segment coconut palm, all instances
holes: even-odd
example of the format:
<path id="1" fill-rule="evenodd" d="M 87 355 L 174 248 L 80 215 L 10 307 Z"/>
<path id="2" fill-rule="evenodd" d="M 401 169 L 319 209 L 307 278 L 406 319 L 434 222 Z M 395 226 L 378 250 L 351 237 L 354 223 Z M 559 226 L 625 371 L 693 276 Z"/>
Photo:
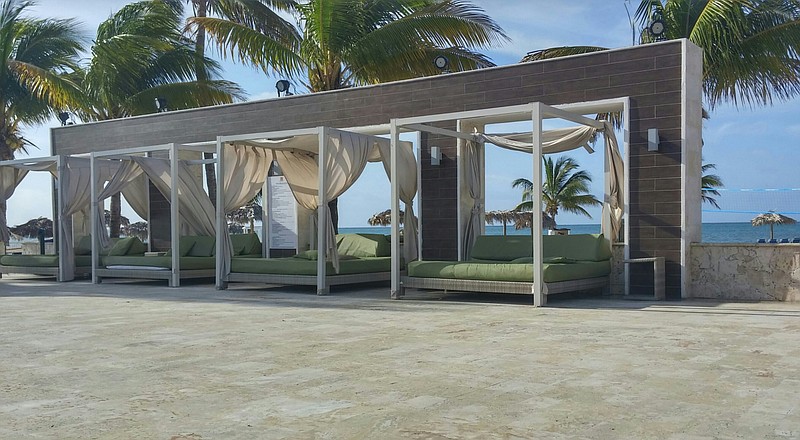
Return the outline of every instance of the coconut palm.
<path id="1" fill-rule="evenodd" d="M 707 174 L 711 170 L 716 169 L 716 164 L 707 163 L 702 165 L 702 175 L 701 182 L 702 192 L 701 197 L 703 202 L 710 204 L 718 209 L 721 209 L 716 198 L 721 196 L 718 189 L 724 186 L 721 177 L 715 174 Z"/>
<path id="2" fill-rule="evenodd" d="M 556 216 L 560 210 L 591 217 L 583 206 L 600 206 L 601 202 L 593 195 L 589 193 L 589 185 L 592 180 L 588 172 L 580 169 L 576 160 L 567 156 L 561 156 L 555 161 L 550 157 L 543 158 L 545 174 L 545 178 L 542 185 L 543 207 L 544 212 L 555 222 Z M 533 211 L 534 208 L 532 198 L 535 187 L 531 181 L 520 177 L 511 184 L 513 188 L 523 189 L 522 202 L 514 209 L 520 211 Z"/>
<path id="3" fill-rule="evenodd" d="M 78 73 L 78 80 L 85 95 L 84 103 L 76 110 L 83 120 L 105 120 L 157 112 L 155 98 L 164 98 L 171 108 L 188 108 L 227 103 L 243 97 L 243 92 L 235 83 L 218 79 L 221 69 L 218 63 L 208 58 L 197 56 L 191 42 L 182 36 L 182 18 L 174 7 L 162 0 L 146 0 L 127 5 L 99 25 L 95 41 L 91 48 L 91 58 L 88 65 Z M 110 235 L 119 238 L 121 226 L 119 214 L 121 207 L 120 194 L 115 194 L 111 199 Z"/>
<path id="4" fill-rule="evenodd" d="M 634 19 L 641 30 L 657 16 L 664 22 L 666 30 L 662 38 L 669 39 L 687 38 L 704 50 L 704 96 L 711 109 L 721 102 L 729 102 L 735 105 L 769 105 L 776 99 L 786 100 L 798 95 L 800 91 L 800 0 L 641 0 Z M 590 46 L 552 48 L 530 52 L 522 61 L 531 61 L 602 50 L 607 48 Z M 650 42 L 654 38 L 644 29 L 640 34 L 640 42 Z"/>
<path id="5" fill-rule="evenodd" d="M 475 50 L 493 46 L 509 40 L 502 28 L 479 8 L 465 1 L 457 0 L 310 0 L 296 5 L 298 27 L 297 38 L 290 38 L 287 34 L 253 30 L 249 25 L 221 18 L 197 17 L 190 19 L 190 23 L 203 28 L 213 37 L 222 52 L 266 71 L 274 69 L 301 83 L 312 93 L 441 73 L 431 62 L 438 54 L 449 58 L 451 70 L 459 71 L 492 66 L 490 59 Z M 338 217 L 337 200 L 332 200 L 329 205 L 335 230 Z"/>
<path id="6" fill-rule="evenodd" d="M 21 125 L 43 123 L 57 111 L 71 104 L 79 95 L 75 86 L 65 75 L 76 69 L 82 38 L 75 20 L 37 19 L 24 16 L 25 10 L 34 4 L 28 1 L 6 0 L 0 3 L 0 79 L 0 160 L 12 159 L 16 150 L 23 150 L 32 144 L 22 136 Z"/>
<path id="7" fill-rule="evenodd" d="M 774 240 L 774 224 L 795 224 L 796 220 L 773 211 L 769 211 L 769 212 L 759 215 L 752 219 L 751 222 L 752 226 L 757 226 L 770 225 L 770 240 Z"/>
<path id="8" fill-rule="evenodd" d="M 145 242 L 148 238 L 148 226 L 147 222 L 139 221 L 140 222 L 131 223 L 125 230 L 126 236 L 132 237 L 136 237 Z"/>

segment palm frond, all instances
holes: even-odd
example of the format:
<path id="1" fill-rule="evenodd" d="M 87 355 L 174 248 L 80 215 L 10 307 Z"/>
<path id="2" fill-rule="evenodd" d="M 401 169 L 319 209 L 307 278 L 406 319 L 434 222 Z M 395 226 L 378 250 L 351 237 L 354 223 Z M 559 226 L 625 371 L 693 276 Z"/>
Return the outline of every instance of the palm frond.
<path id="1" fill-rule="evenodd" d="M 608 50 L 608 48 L 596 46 L 562 46 L 537 50 L 529 52 L 524 56 L 520 62 L 529 62 L 564 57 Z"/>

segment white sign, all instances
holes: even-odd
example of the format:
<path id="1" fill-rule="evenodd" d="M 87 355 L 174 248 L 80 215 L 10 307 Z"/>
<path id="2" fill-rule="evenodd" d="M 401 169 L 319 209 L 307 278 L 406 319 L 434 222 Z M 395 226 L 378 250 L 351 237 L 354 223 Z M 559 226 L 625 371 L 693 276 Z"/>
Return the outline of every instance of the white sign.
<path id="1" fill-rule="evenodd" d="M 273 176 L 268 178 L 268 191 L 269 195 L 267 209 L 269 209 L 269 221 L 268 230 L 270 241 L 270 249 L 297 249 L 298 238 L 297 231 L 297 210 L 296 201 L 284 176 Z"/>

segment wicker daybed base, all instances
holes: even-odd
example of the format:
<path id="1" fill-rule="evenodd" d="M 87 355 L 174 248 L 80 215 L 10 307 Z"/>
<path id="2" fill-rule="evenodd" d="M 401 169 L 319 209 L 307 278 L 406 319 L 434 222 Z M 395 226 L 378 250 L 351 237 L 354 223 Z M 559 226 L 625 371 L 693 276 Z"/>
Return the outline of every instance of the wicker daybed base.
<path id="1" fill-rule="evenodd" d="M 526 282 L 490 281 L 476 280 L 409 277 L 401 277 L 401 284 L 399 296 L 403 296 L 406 288 L 428 289 L 450 291 L 464 291 L 475 292 L 532 295 L 533 284 Z M 607 275 L 603 277 L 590 278 L 558 282 L 546 283 L 547 289 L 547 294 L 553 294 L 600 288 L 607 288 L 610 284 L 610 279 Z"/>
<path id="2" fill-rule="evenodd" d="M 311 275 L 262 274 L 255 273 L 230 273 L 227 278 L 227 282 L 244 282 L 283 285 L 317 285 L 317 275 Z M 355 284 L 372 282 L 389 281 L 391 278 L 391 272 L 374 272 L 372 273 L 344 274 L 345 275 L 329 275 L 325 277 L 325 288 L 317 291 L 317 295 L 326 295 L 330 293 L 330 286 L 335 285 Z"/>
<path id="3" fill-rule="evenodd" d="M 151 280 L 167 280 L 171 281 L 172 277 L 172 270 L 139 270 L 117 269 L 110 269 L 104 268 L 95 270 L 95 272 L 98 283 L 102 282 L 102 278 L 121 278 Z M 179 274 L 179 279 L 214 278 L 216 274 L 215 269 L 196 269 L 194 270 L 181 270 Z M 178 287 L 172 285 L 170 282 L 170 287 Z"/>
<path id="4" fill-rule="evenodd" d="M 0 277 L 4 274 L 25 274 L 58 277 L 59 267 L 37 267 L 15 266 L 0 266 Z M 75 277 L 83 277 L 91 275 L 91 267 L 75 267 Z"/>

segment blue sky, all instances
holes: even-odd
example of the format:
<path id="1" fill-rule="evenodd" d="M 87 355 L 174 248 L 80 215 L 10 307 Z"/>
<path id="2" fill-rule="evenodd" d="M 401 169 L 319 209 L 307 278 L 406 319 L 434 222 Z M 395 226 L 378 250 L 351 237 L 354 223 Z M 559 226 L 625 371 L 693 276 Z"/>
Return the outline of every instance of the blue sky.
<path id="1" fill-rule="evenodd" d="M 799 158 L 797 140 L 800 135 L 800 100 L 795 99 L 790 102 L 778 103 L 771 107 L 754 109 L 744 108 L 738 109 L 728 105 L 718 106 L 704 124 L 704 158 L 715 165 L 727 188 L 800 188 Z M 534 0 L 473 0 L 505 29 L 513 41 L 504 46 L 487 51 L 497 65 L 516 63 L 529 51 L 542 48 L 567 45 L 595 45 L 616 48 L 631 45 L 631 31 L 624 0 L 571 0 L 567 2 Z M 340 199 L 340 223 L 344 226 L 364 226 L 369 215 L 388 208 L 389 185 L 380 165 L 370 165 L 361 180 Z M 517 154 L 490 147 L 487 162 L 487 209 L 508 209 L 518 203 L 520 194 L 509 185 L 517 177 L 531 177 L 530 161 Z M 67 9 L 61 0 L 38 0 L 32 11 L 36 16 L 75 17 L 84 24 L 87 35 L 93 35 L 99 23 L 129 1 L 119 0 L 74 0 Z M 49 200 L 49 183 L 47 177 L 30 175 L 9 202 L 9 224 L 17 224 L 39 215 L 52 216 L 48 203 L 30 203 Z M 247 90 L 251 99 L 265 99 L 275 97 L 275 78 L 266 77 L 262 72 L 225 62 L 225 78 L 237 82 Z M 572 155 L 596 178 L 593 191 L 598 197 L 602 197 L 602 155 L 576 152 Z M 49 128 L 58 124 L 54 121 L 43 126 L 25 128 L 25 135 L 40 147 L 31 151 L 31 156 L 49 155 Z M 748 220 L 752 215 L 704 214 L 705 221 L 721 221 Z M 592 223 L 596 220 L 561 214 L 557 219 L 560 224 Z M 794 197 L 786 210 L 799 211 L 800 197 Z M 737 205 L 751 200 L 738 197 Z M 593 210 L 594 218 L 598 220 L 599 212 Z"/>

